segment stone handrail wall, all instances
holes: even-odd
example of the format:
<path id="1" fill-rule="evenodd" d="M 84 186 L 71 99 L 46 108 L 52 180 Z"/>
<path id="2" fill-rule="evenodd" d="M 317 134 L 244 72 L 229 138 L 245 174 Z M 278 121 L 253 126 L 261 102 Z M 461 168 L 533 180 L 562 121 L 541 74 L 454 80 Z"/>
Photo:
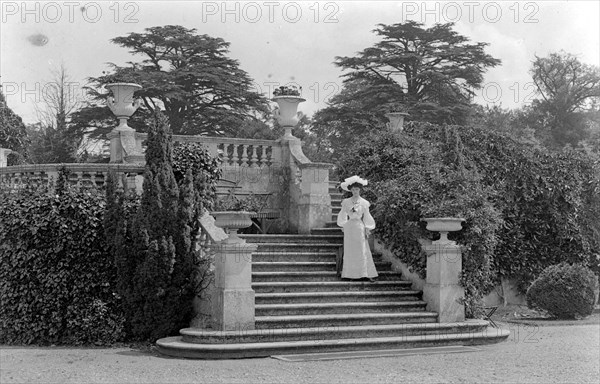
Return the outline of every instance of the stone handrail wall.
<path id="1" fill-rule="evenodd" d="M 134 189 L 139 192 L 141 188 L 143 177 L 144 167 L 139 165 L 120 164 L 69 163 L 71 164 L 40 164 L 12 166 L 0 168 L 0 184 L 14 188 L 18 188 L 28 185 L 46 185 L 52 180 L 57 180 L 59 171 L 61 168 L 65 167 L 70 171 L 69 182 L 80 187 L 85 187 L 102 188 L 106 184 L 108 173 L 110 170 L 116 172 L 120 182 L 122 175 L 126 175 L 127 189 Z"/>
<path id="2" fill-rule="evenodd" d="M 313 163 L 302 153 L 301 140 L 294 137 L 285 137 L 281 138 L 284 145 L 284 155 L 287 159 L 285 166 L 289 169 L 290 175 L 289 187 L 288 220 L 291 231 L 306 234 L 310 233 L 310 229 L 324 227 L 327 222 L 331 221 L 331 199 L 329 193 L 329 172 L 334 164 L 322 163 Z"/>
<path id="3" fill-rule="evenodd" d="M 196 143 L 201 144 L 207 148 L 212 156 L 216 156 L 221 152 L 224 160 L 223 166 L 244 167 L 263 167 L 281 164 L 282 160 L 282 147 L 280 142 L 275 140 L 261 140 L 220 137 L 177 135 L 173 135 L 173 142 Z M 136 141 L 142 142 L 146 140 L 148 134 L 142 133 L 136 133 Z M 142 144 L 138 145 L 143 148 Z"/>
<path id="4" fill-rule="evenodd" d="M 216 192 L 222 197 L 232 195 L 243 198 L 252 194 L 261 201 L 260 211 L 270 213 L 270 217 L 281 221 L 276 227 L 282 232 L 309 233 L 312 228 L 323 227 L 331 218 L 331 212 L 329 190 L 329 171 L 334 165 L 323 163 L 313 163 L 303 154 L 300 139 L 291 136 L 285 136 L 278 140 L 261 140 L 219 137 L 173 135 L 173 142 L 190 142 L 203 144 L 212 156 L 222 156 L 223 162 L 221 166 L 223 173 Z M 114 131 L 110 133 L 111 147 L 111 164 L 60 164 L 30 165 L 0 168 L 1 183 L 16 186 L 38 181 L 47 183 L 50 178 L 56 178 L 61 167 L 65 166 L 72 171 L 71 182 L 81 186 L 103 186 L 109 168 L 127 174 L 127 187 L 141 193 L 143 183 L 144 143 L 148 135 L 144 133 Z"/>

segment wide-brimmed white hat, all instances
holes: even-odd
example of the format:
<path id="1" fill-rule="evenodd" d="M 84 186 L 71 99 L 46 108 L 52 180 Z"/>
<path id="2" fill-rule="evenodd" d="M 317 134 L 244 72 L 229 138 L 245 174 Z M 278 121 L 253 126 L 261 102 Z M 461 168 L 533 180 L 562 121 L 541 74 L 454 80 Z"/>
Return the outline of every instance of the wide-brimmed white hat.
<path id="1" fill-rule="evenodd" d="M 353 184 L 358 183 L 364 186 L 368 185 L 368 181 L 356 175 L 350 177 L 345 179 L 345 181 L 341 183 L 341 188 L 346 191 L 349 191 L 347 187 Z"/>

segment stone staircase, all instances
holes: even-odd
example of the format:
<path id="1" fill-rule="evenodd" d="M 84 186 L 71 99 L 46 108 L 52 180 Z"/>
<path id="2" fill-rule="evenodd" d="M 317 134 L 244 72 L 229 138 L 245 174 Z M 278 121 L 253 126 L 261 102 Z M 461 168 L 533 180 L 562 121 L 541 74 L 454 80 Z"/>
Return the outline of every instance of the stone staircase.
<path id="1" fill-rule="evenodd" d="M 478 320 L 443 324 L 437 323 L 437 313 L 426 311 L 426 303 L 421 300 L 423 292 L 411 290 L 411 283 L 403 280 L 399 273 L 392 271 L 391 264 L 375 254 L 374 259 L 379 275 L 377 282 L 361 281 L 340 281 L 336 275 L 336 254 L 343 241 L 343 234 L 336 224 L 342 196 L 333 182 L 331 186 L 333 221 L 326 224 L 325 228 L 314 229 L 311 235 L 242 235 L 247 242 L 259 243 L 252 260 L 252 287 L 255 292 L 255 329 L 242 329 L 234 331 L 215 331 L 191 328 L 181 329 L 180 336 L 158 340 L 157 347 L 161 353 L 179 357 L 212 359 L 258 357 L 286 354 L 392 349 L 437 346 L 485 344 L 498 342 L 508 338 L 509 331 L 488 327 L 488 321 Z"/>

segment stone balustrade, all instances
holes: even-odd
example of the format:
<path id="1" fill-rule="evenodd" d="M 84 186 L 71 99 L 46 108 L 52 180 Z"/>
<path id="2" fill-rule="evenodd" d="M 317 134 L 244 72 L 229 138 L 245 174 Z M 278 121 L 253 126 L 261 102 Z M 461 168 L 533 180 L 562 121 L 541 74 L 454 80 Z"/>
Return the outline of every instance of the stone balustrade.
<path id="1" fill-rule="evenodd" d="M 106 183 L 108 172 L 112 170 L 119 175 L 126 175 L 127 188 L 141 192 L 141 188 L 143 179 L 144 167 L 139 165 L 121 164 L 103 164 L 81 163 L 75 163 L 73 164 L 38 164 L 13 166 L 0 168 L 0 184 L 17 189 L 27 185 L 46 185 L 52 180 L 56 181 L 61 168 L 65 167 L 70 171 L 69 182 L 73 185 L 86 188 L 102 188 Z"/>
<path id="2" fill-rule="evenodd" d="M 207 148 L 211 156 L 223 155 L 223 167 L 267 167 L 280 165 L 282 161 L 282 147 L 280 142 L 276 140 L 262 140 L 219 137 L 180 135 L 173 135 L 173 142 L 190 143 L 198 143 Z M 139 148 L 144 148 L 143 143 L 147 139 L 147 134 L 143 133 L 136 133 L 136 140 Z"/>
<path id="3" fill-rule="evenodd" d="M 300 140 L 292 136 L 285 136 L 278 140 L 261 140 L 219 137 L 173 135 L 173 142 L 190 142 L 202 144 L 212 156 L 222 156 L 222 175 L 217 192 L 221 196 L 233 194 L 242 198 L 249 195 L 258 196 L 264 203 L 260 211 L 273 213 L 272 217 L 278 217 L 283 220 L 277 225 L 280 230 L 295 233 L 309 233 L 312 228 L 324 226 L 331 218 L 330 198 L 328 189 L 330 164 L 312 162 L 303 154 Z M 3 184 L 16 186 L 34 182 L 45 183 L 58 176 L 58 170 L 65 165 L 71 172 L 72 183 L 82 186 L 93 186 L 100 187 L 105 183 L 106 175 L 110 168 L 128 176 L 128 187 L 141 193 L 144 167 L 143 163 L 144 141 L 148 138 L 145 133 L 115 131 L 111 133 L 111 164 L 50 164 L 17 166 L 0 168 L 0 178 Z"/>

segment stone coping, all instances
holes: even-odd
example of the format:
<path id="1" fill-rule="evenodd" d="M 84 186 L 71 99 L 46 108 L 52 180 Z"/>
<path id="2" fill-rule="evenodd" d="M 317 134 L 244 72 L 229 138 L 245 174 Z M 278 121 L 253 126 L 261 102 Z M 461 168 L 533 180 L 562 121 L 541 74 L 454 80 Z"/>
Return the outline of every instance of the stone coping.
<path id="1" fill-rule="evenodd" d="M 11 166 L 0 168 L 0 174 L 24 173 L 41 172 L 58 172 L 63 167 L 75 172 L 96 172 L 101 173 L 113 170 L 119 172 L 139 173 L 143 172 L 145 168 L 143 165 L 123 164 L 108 164 L 104 163 L 100 164 L 88 163 L 57 163 L 55 164 L 32 164 Z"/>
<path id="2" fill-rule="evenodd" d="M 328 163 L 321 163 L 311 162 L 309 163 L 299 163 L 298 166 L 303 169 L 306 168 L 321 168 L 332 169 L 334 166 L 334 164 Z"/>
<path id="3" fill-rule="evenodd" d="M 190 135 L 172 135 L 173 142 L 188 142 L 211 143 L 215 143 L 219 144 L 224 143 L 235 144 L 262 145 L 279 146 L 280 142 L 277 140 L 263 140 L 239 138 L 223 137 L 206 136 Z M 148 135 L 147 133 L 140 133 L 136 132 L 136 137 L 142 139 L 146 139 Z"/>

